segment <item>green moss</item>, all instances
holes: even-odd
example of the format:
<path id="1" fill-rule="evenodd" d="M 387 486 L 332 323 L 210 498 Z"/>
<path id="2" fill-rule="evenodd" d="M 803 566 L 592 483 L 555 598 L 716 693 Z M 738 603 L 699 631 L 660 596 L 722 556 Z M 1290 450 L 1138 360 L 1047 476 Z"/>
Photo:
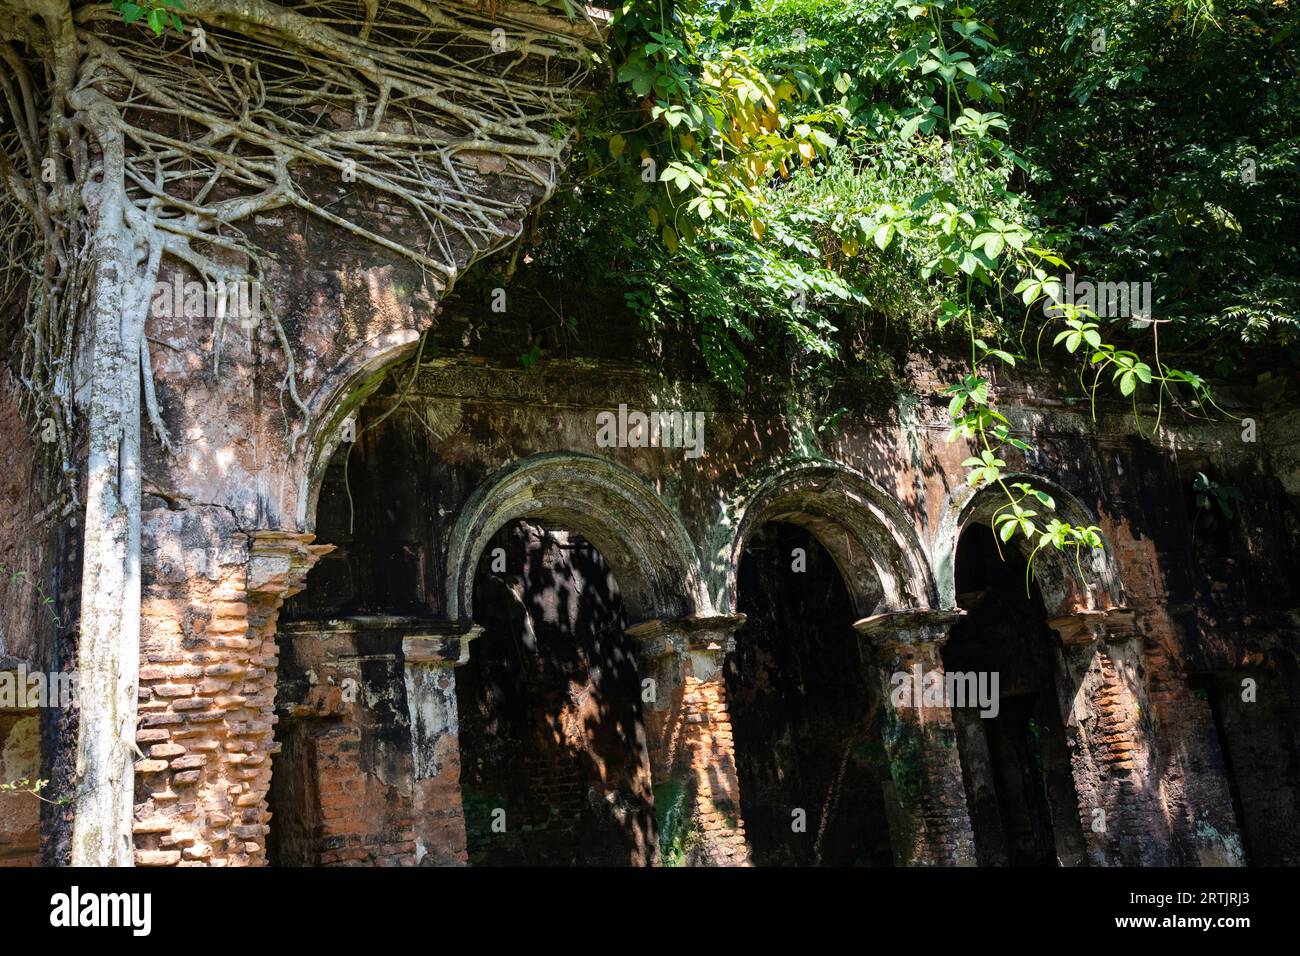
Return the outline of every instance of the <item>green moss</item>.
<path id="1" fill-rule="evenodd" d="M 660 849 L 661 864 L 665 866 L 683 866 L 689 852 L 695 841 L 690 819 L 687 788 L 679 781 L 670 779 L 654 788 L 654 802 Z"/>
<path id="2" fill-rule="evenodd" d="M 920 799 L 924 791 L 924 750 L 920 728 L 907 725 L 889 710 L 883 723 L 884 741 L 889 757 L 890 775 L 899 794 L 910 803 Z"/>

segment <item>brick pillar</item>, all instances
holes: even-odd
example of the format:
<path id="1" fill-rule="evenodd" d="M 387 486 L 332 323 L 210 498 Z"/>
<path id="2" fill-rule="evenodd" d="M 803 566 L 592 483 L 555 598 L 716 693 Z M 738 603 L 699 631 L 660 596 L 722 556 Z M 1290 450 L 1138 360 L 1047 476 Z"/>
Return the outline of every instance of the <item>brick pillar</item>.
<path id="1" fill-rule="evenodd" d="M 749 866 L 751 862 L 741 811 L 733 740 L 723 672 L 724 655 L 734 647 L 733 632 L 744 622 L 744 615 L 687 618 L 669 622 L 655 620 L 629 628 L 627 633 L 636 641 L 640 677 L 654 681 L 653 693 L 643 693 L 643 713 L 660 825 L 667 822 L 689 828 L 687 864 L 709 866 Z M 680 823 L 665 820 L 663 800 L 679 801 L 684 811 Z"/>
<path id="2" fill-rule="evenodd" d="M 1080 728 L 1071 738 L 1076 787 L 1091 862 L 1097 865 L 1154 866 L 1183 865 L 1241 866 L 1245 860 L 1210 705 L 1193 694 L 1184 671 L 1167 647 L 1174 637 L 1166 630 L 1166 642 L 1145 638 L 1170 626 L 1163 609 L 1137 626 L 1135 612 L 1125 608 L 1077 612 L 1048 622 L 1060 634 L 1072 683 L 1077 689 L 1071 721 Z"/>
<path id="3" fill-rule="evenodd" d="M 886 805 L 891 809 L 891 840 L 897 865 L 975 865 L 974 843 L 952 716 L 948 706 L 926 707 L 914 701 L 897 706 L 894 699 L 895 674 L 905 674 L 910 681 L 917 664 L 925 675 L 935 671 L 941 681 L 944 669 L 939 651 L 960 611 L 906 610 L 883 613 L 859 621 L 853 626 L 869 643 L 883 692 L 885 720 L 884 744 L 891 766 Z"/>
<path id="4" fill-rule="evenodd" d="M 205 538 L 211 554 L 200 573 L 160 550 L 143 594 L 138 745 L 144 756 L 135 763 L 137 791 L 148 794 L 133 811 L 137 865 L 263 865 L 270 813 L 267 802 L 271 773 L 277 655 L 276 618 L 283 601 L 302 589 L 308 570 L 333 546 L 314 546 L 312 534 L 263 531 Z"/>
<path id="5" fill-rule="evenodd" d="M 1151 776 L 1159 783 L 1171 831 L 1171 863 L 1187 866 L 1246 866 L 1245 853 L 1232 800 L 1226 762 L 1209 701 L 1196 697 L 1183 668 L 1180 656 L 1171 650 L 1172 641 L 1144 640 L 1139 658 L 1145 671 L 1149 718 L 1157 743 Z"/>
<path id="6" fill-rule="evenodd" d="M 1066 687 L 1072 694 L 1064 719 L 1082 831 L 1092 865 L 1152 863 L 1136 856 L 1156 833 L 1168 828 L 1139 805 L 1152 799 L 1147 777 L 1151 743 L 1139 724 L 1139 683 L 1124 648 L 1113 654 L 1107 647 L 1106 610 L 1082 610 L 1047 622 L 1061 638 Z"/>
<path id="7" fill-rule="evenodd" d="M 413 810 L 417 866 L 467 866 L 467 839 L 461 790 L 458 709 L 455 684 L 455 668 L 469 661 L 469 643 L 483 631 L 478 625 L 449 625 L 445 628 L 405 636 L 402 643 L 406 692 L 410 720 L 413 761 Z"/>
<path id="8" fill-rule="evenodd" d="M 1061 637 L 1067 682 L 1073 693 L 1065 721 L 1082 827 L 1092 865 L 1158 866 L 1180 863 L 1166 802 L 1162 795 L 1160 749 L 1152 732 L 1160 723 L 1147 691 L 1149 665 L 1144 654 L 1142 635 L 1135 624 L 1134 613 L 1125 608 L 1080 611 L 1048 622 Z M 1189 698 L 1175 707 L 1186 726 L 1203 725 L 1201 729 L 1213 741 L 1215 733 L 1211 715 L 1195 713 L 1195 701 L 1180 676 L 1176 682 Z M 1225 823 L 1232 841 L 1237 837 L 1226 787 L 1221 799 L 1227 808 L 1226 820 L 1216 821 L 1215 834 Z"/>

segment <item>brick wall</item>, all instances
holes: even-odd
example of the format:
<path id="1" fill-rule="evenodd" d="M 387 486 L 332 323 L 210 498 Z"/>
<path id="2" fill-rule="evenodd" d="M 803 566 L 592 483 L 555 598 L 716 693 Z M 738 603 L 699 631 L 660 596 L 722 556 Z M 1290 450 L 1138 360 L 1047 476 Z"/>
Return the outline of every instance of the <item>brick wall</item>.
<path id="1" fill-rule="evenodd" d="M 36 866 L 39 861 L 40 800 L 34 795 L 26 792 L 0 793 L 0 867 Z M 35 781 L 40 774 L 39 718 L 35 710 L 0 710 L 0 782 L 12 782 L 24 779 Z"/>
<path id="2" fill-rule="evenodd" d="M 27 417 L 21 412 L 15 390 L 4 375 L 0 374 L 0 566 L 0 664 L 7 657 L 33 664 L 48 664 L 50 652 L 49 642 L 57 610 L 42 606 L 45 597 L 54 597 L 53 580 L 54 556 L 51 551 L 45 507 L 35 481 L 37 450 Z M 14 574 L 23 574 L 26 580 L 15 580 Z"/>

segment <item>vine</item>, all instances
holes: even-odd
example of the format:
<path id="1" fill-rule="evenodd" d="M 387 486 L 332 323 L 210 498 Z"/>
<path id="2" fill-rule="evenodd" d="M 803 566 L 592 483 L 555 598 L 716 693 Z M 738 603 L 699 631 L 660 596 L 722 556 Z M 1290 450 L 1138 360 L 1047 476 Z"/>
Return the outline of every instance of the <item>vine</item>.
<path id="1" fill-rule="evenodd" d="M 50 781 L 46 779 L 39 779 L 22 778 L 7 782 L 0 782 L 0 794 L 15 796 L 26 793 L 42 802 L 57 806 L 61 806 L 69 804 L 72 798 L 67 796 L 52 800 L 42 795 L 42 791 L 49 785 Z"/>
<path id="2" fill-rule="evenodd" d="M 1056 327 L 1052 345 L 1084 360 L 1078 375 L 1094 411 L 1104 375 L 1141 421 L 1139 389 L 1153 387 L 1157 430 L 1168 403 L 1200 414 L 1214 403 L 1205 379 L 1160 360 L 1159 320 L 1150 320 L 1152 357 L 1104 340 L 1095 311 L 1061 300 L 1063 260 L 1009 183 L 1030 165 L 1005 139 L 1004 92 L 988 69 L 1007 53 L 973 4 L 952 0 L 894 3 L 896 52 L 891 61 L 858 76 L 831 50 L 774 26 L 766 35 L 752 18 L 749 49 L 725 42 L 727 20 L 748 10 L 746 2 L 726 3 L 710 35 L 704 9 L 661 2 L 628 5 L 614 25 L 626 57 L 617 74 L 640 109 L 613 114 L 607 154 L 632 177 L 659 168 L 646 214 L 675 263 L 706 254 L 736 270 L 758 309 L 788 315 L 784 327 L 803 348 L 830 354 L 830 322 L 805 309 L 790 317 L 778 303 L 786 296 L 850 308 L 865 302 L 873 264 L 911 264 L 915 287 L 936 293 L 934 326 L 965 332 L 968 372 L 944 390 L 952 423 L 947 439 L 971 442 L 973 453 L 962 462 L 969 487 L 994 489 L 1003 501 L 991 518 L 999 545 L 1024 539 L 1030 573 L 1043 548 L 1070 554 L 1081 577 L 1085 552 L 1104 547 L 1100 527 L 1064 521 L 1052 496 L 1032 482 L 1008 479 L 1007 453 L 1035 454 L 992 402 L 992 368 L 1017 366 L 1035 307 L 1046 310 L 1037 338 Z M 720 317 L 720 326 L 705 327 L 704 355 L 728 384 L 739 384 L 740 352 L 720 337 L 756 338 L 730 311 L 709 312 L 720 297 L 716 279 L 685 306 L 656 289 L 629 299 L 648 312 Z M 1018 354 L 1005 340 L 1007 302 L 1025 307 Z M 906 99 L 902 106 L 879 101 L 885 82 Z"/>
<path id="3" fill-rule="evenodd" d="M 62 627 L 63 623 L 62 619 L 53 611 L 54 599 L 46 594 L 41 582 L 32 579 L 26 571 L 13 571 L 4 562 L 0 560 L 0 577 L 7 576 L 11 585 L 20 582 L 29 586 L 39 599 L 40 607 L 49 613 L 56 627 Z"/>

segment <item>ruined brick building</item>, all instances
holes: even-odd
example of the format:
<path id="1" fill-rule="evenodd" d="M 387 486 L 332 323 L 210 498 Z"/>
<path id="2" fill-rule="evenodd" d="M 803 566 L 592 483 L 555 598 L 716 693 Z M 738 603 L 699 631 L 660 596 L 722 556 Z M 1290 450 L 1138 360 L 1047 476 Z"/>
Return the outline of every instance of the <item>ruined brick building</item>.
<path id="1" fill-rule="evenodd" d="M 538 363 L 518 359 L 549 319 L 527 285 L 507 288 L 504 311 L 469 294 L 442 297 L 416 265 L 338 224 L 291 205 L 261 212 L 251 226 L 286 338 L 266 324 L 226 328 L 220 376 L 212 374 L 213 323 L 164 310 L 145 327 L 157 401 L 173 450 L 143 426 L 138 661 L 129 674 L 137 752 L 129 752 L 130 849 L 136 865 L 473 865 L 563 863 L 747 865 L 1224 865 L 1300 863 L 1300 584 L 1291 560 L 1300 523 L 1300 413 L 1294 377 L 1274 376 L 1223 389 L 1225 408 L 1254 422 L 1175 420 L 1142 433 L 1126 407 L 1090 409 L 1067 378 L 1050 370 L 999 383 L 998 406 L 1040 452 L 1016 465 L 1052 494 L 1063 516 L 1103 528 L 1105 547 L 1081 558 L 1042 551 L 1028 588 L 1024 553 L 1000 553 L 989 525 L 996 498 L 967 488 L 939 386 L 947 373 L 942 355 L 913 355 L 903 387 L 883 391 L 844 379 L 825 394 L 737 399 L 612 310 L 591 307 L 581 340 L 550 341 Z M 10 379 L 0 394 L 0 559 L 31 578 L 0 580 L 0 669 L 49 672 L 78 667 L 85 514 L 46 505 L 37 489 L 41 444 Z M 48 777 L 50 802 L 0 795 L 0 864 L 67 862 L 79 803 L 77 745 L 81 708 L 0 708 L 0 778 Z M 919 673 L 998 674 L 985 707 L 896 700 L 897 676 Z M 512 209 L 504 244 L 546 189 L 505 172 L 493 154 L 467 152 L 458 173 Z M 420 229 L 418 219 L 359 186 L 320 181 L 310 187 L 382 235 Z M 1246 492 L 1252 504 L 1236 521 L 1197 507 L 1189 487 L 1199 471 Z M 285 354 L 295 355 L 300 409 L 284 398 Z M 819 428 L 824 407 L 846 409 L 834 428 Z M 668 441 L 655 412 L 680 412 Z"/>

